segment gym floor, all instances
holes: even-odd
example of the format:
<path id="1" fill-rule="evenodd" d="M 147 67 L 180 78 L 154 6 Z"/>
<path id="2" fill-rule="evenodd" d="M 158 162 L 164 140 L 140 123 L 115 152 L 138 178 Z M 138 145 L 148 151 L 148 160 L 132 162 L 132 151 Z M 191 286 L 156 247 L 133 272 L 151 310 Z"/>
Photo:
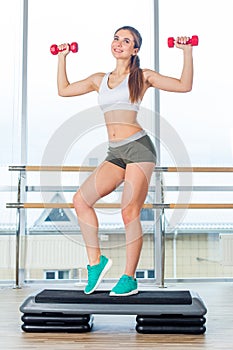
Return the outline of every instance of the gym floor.
<path id="1" fill-rule="evenodd" d="M 166 335 L 140 334 L 135 331 L 135 316 L 109 315 L 94 315 L 94 325 L 91 332 L 79 334 L 61 333 L 26 333 L 21 330 L 21 315 L 19 308 L 23 301 L 33 292 L 45 288 L 66 288 L 79 289 L 69 285 L 60 285 L 57 287 L 47 285 L 37 285 L 33 284 L 24 286 L 20 289 L 14 289 L 11 287 L 0 287 L 0 305 L 1 309 L 0 330 L 0 349 L 7 350 L 17 350 L 21 349 L 40 350 L 68 350 L 79 349 L 98 350 L 109 349 L 113 350 L 118 349 L 129 349 L 133 350 L 138 349 L 142 350 L 147 349 L 169 349 L 188 350 L 207 349 L 216 350 L 233 349 L 233 283 L 229 282 L 202 282 L 204 283 L 186 284 L 167 284 L 168 290 L 192 290 L 198 293 L 204 302 L 208 310 L 206 316 L 206 333 L 203 335 Z M 154 285 L 139 285 L 139 289 L 144 290 L 159 290 Z M 102 288 L 106 290 L 112 287 L 102 283 Z"/>

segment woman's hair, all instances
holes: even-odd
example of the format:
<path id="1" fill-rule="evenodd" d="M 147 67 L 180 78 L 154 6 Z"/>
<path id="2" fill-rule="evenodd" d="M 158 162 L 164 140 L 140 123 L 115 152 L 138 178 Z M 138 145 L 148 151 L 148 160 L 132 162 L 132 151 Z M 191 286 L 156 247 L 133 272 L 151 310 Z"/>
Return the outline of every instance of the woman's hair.
<path id="1" fill-rule="evenodd" d="M 128 84 L 129 86 L 130 99 L 132 103 L 138 102 L 140 98 L 140 94 L 142 90 L 143 86 L 143 73 L 141 68 L 140 67 L 140 60 L 138 56 L 139 55 L 135 55 L 131 57 L 130 64 L 130 72 Z M 128 26 L 124 26 L 119 28 L 115 31 L 115 35 L 119 30 L 126 30 L 130 31 L 134 38 L 134 48 L 138 48 L 140 51 L 140 49 L 142 42 L 142 38 L 139 32 L 134 27 Z"/>

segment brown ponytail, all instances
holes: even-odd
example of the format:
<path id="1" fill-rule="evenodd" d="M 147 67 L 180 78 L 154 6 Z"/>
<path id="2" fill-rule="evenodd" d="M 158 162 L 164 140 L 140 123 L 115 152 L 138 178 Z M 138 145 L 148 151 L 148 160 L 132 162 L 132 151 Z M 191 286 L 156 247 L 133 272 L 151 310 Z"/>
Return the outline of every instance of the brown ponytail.
<path id="1" fill-rule="evenodd" d="M 139 101 L 144 82 L 142 69 L 140 67 L 140 61 L 139 56 L 135 55 L 131 57 L 130 66 L 130 73 L 128 83 L 130 96 L 130 100 L 133 104 L 134 103 Z M 128 26 L 124 26 L 122 27 L 117 29 L 115 33 L 115 34 L 120 30 L 129 30 L 133 36 L 135 44 L 134 47 L 140 49 L 142 42 L 142 38 L 140 34 L 134 27 Z"/>
<path id="2" fill-rule="evenodd" d="M 129 85 L 130 99 L 132 103 L 138 102 L 140 98 L 140 96 L 143 86 L 143 73 L 141 68 L 140 67 L 140 60 L 138 56 L 136 55 L 134 56 L 132 56 L 130 64 L 130 72 L 128 84 Z"/>

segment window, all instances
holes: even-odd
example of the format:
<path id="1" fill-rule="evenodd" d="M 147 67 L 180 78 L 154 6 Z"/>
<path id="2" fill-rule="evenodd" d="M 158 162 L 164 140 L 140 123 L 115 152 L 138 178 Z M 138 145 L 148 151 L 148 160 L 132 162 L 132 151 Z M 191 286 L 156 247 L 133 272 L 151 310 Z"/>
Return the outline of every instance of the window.
<path id="1" fill-rule="evenodd" d="M 143 42 L 139 57 L 142 68 L 154 68 L 154 21 L 153 0 L 146 0 L 146 7 L 142 0 L 120 0 L 116 3 L 119 9 L 123 9 L 120 16 L 112 16 L 112 1 L 101 0 L 97 2 L 90 0 L 83 1 L 71 0 L 29 0 L 28 25 L 28 164 L 42 164 L 45 156 L 51 155 L 49 164 L 96 166 L 106 158 L 108 140 L 102 112 L 97 104 L 99 95 L 95 92 L 77 97 L 65 98 L 58 96 L 56 80 L 57 68 L 57 56 L 51 54 L 49 49 L 52 44 L 77 41 L 79 46 L 78 53 L 70 53 L 67 59 L 67 74 L 70 82 L 80 80 L 96 72 L 107 72 L 113 70 L 115 66 L 115 60 L 111 53 L 111 44 L 115 30 L 124 25 L 131 25 L 139 30 L 143 38 Z M 66 202 L 72 202 L 74 193 L 69 189 L 64 189 L 65 186 L 77 189 L 89 174 L 85 172 L 75 173 L 62 173 L 60 188 Z M 105 228 L 110 224 L 109 231 L 117 227 L 121 219 L 120 209 L 108 210 L 98 210 L 100 224 Z M 52 210 L 45 222 L 49 225 L 52 221 L 55 227 L 67 228 L 68 222 L 64 210 Z M 152 134 L 154 130 L 154 115 L 148 114 L 140 116 L 140 123 Z M 108 245 L 110 249 L 114 246 L 116 256 L 120 255 L 122 235 L 109 236 Z M 154 108 L 154 91 L 150 89 L 143 100 L 142 107 L 150 111 Z M 27 221 L 30 229 L 38 218 L 38 211 L 27 211 Z M 28 201 L 41 202 L 41 193 L 28 193 Z M 52 271 L 47 271 L 50 278 L 59 279 L 58 272 Z M 31 179 L 38 184 L 36 174 L 28 174 L 28 185 Z M 67 253 L 66 245 L 62 245 L 61 251 L 65 257 Z M 83 260 L 77 256 L 77 266 L 83 266 Z M 53 193 L 46 192 L 46 198 L 52 201 Z M 73 233 L 70 240 L 75 247 L 76 243 Z M 119 273 L 122 269 L 123 260 L 119 260 Z M 35 277 L 35 272 L 29 267 L 31 277 Z M 86 256 L 85 248 L 82 244 L 82 256 Z M 117 192 L 114 201 L 119 200 L 120 192 Z M 51 180 L 50 185 L 54 186 L 58 185 Z M 147 248 L 153 251 L 153 243 Z M 56 255 L 55 250 L 51 249 L 50 253 Z M 87 28 L 87 18 L 91 26 Z"/>
<path id="2" fill-rule="evenodd" d="M 15 273 L 15 264 L 14 260 L 15 254 L 15 245 L 14 238 L 17 227 L 15 211 L 7 209 L 5 204 L 11 200 L 15 201 L 17 197 L 16 191 L 17 181 L 17 174 L 8 173 L 8 165 L 15 163 L 18 164 L 20 160 L 20 149 L 19 145 L 21 125 L 20 124 L 20 82 L 21 78 L 20 74 L 21 62 L 19 53 L 21 48 L 20 12 L 21 1 L 15 0 L 9 0 L 7 1 L 0 1 L 0 10 L 1 18 L 0 22 L 1 42 L 1 46 L 7 49 L 7 53 L 1 56 L 0 75 L 1 82 L 0 87 L 0 103 L 1 107 L 0 128 L 0 147 L 1 151 L 0 164 L 0 176 L 1 180 L 0 193 L 0 215 L 1 219 L 0 224 L 0 245 L 1 249 L 0 256 L 0 280 L 9 281 L 14 279 Z"/>
<path id="3" fill-rule="evenodd" d="M 231 167 L 233 163 L 232 83 L 233 71 L 232 59 L 233 55 L 233 49 L 224 33 L 230 33 L 232 29 L 231 1 L 220 2 L 216 0 L 197 0 L 193 1 L 179 0 L 160 0 L 159 5 L 160 47 L 160 73 L 180 78 L 183 58 L 182 52 L 175 48 L 167 48 L 167 37 L 185 35 L 199 35 L 199 45 L 193 48 L 194 66 L 194 78 L 192 91 L 186 94 L 177 94 L 161 91 L 160 96 L 161 128 L 161 156 L 162 166 L 202 166 Z M 218 232 L 232 229 L 232 210 L 213 210 L 203 209 L 201 210 L 185 210 L 183 216 L 178 218 L 178 211 L 165 210 L 168 235 L 166 237 L 166 278 L 229 277 L 233 275 L 233 267 L 223 267 L 219 261 L 219 248 Z M 191 191 L 190 203 L 232 203 L 232 189 L 220 191 L 221 186 L 232 186 L 232 173 L 194 173 L 192 177 L 192 183 L 187 183 L 187 176 L 183 175 L 184 182 L 178 181 L 178 176 L 165 173 L 164 177 L 166 186 L 186 185 L 196 189 Z M 165 203 L 175 203 L 178 195 L 185 195 L 185 191 L 170 190 L 165 192 Z M 215 48 L 219 41 L 224 48 L 224 52 Z M 174 139 L 179 139 L 181 143 L 174 144 Z M 186 160 L 182 155 L 187 154 Z M 187 17 L 188 12 L 193 14 Z M 211 16 L 208 15 L 211 8 Z M 211 190 L 214 186 L 216 190 Z"/>
<path id="4" fill-rule="evenodd" d="M 137 270 L 136 273 L 136 278 L 142 279 L 144 278 L 146 279 L 151 278 L 155 278 L 155 274 L 154 270 Z"/>
<path id="5" fill-rule="evenodd" d="M 70 273 L 69 270 L 55 270 L 51 271 L 45 271 L 45 279 L 48 280 L 50 279 L 51 280 L 70 279 L 69 278 Z"/>

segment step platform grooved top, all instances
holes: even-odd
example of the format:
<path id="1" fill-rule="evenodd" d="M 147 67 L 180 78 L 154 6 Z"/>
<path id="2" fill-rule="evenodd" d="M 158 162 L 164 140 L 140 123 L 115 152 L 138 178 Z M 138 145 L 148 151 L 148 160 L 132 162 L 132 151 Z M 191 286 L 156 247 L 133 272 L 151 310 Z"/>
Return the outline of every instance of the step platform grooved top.
<path id="1" fill-rule="evenodd" d="M 131 304 L 152 304 L 175 305 L 179 304 L 184 305 L 192 305 L 192 299 L 191 295 L 189 291 L 142 291 L 135 295 L 122 297 L 116 296 L 109 296 L 109 291 L 98 291 L 92 294 L 86 295 L 82 291 L 70 290 L 52 290 L 46 289 L 41 292 L 35 296 L 35 303 L 77 303 L 100 304 L 124 304 L 122 303 Z"/>

